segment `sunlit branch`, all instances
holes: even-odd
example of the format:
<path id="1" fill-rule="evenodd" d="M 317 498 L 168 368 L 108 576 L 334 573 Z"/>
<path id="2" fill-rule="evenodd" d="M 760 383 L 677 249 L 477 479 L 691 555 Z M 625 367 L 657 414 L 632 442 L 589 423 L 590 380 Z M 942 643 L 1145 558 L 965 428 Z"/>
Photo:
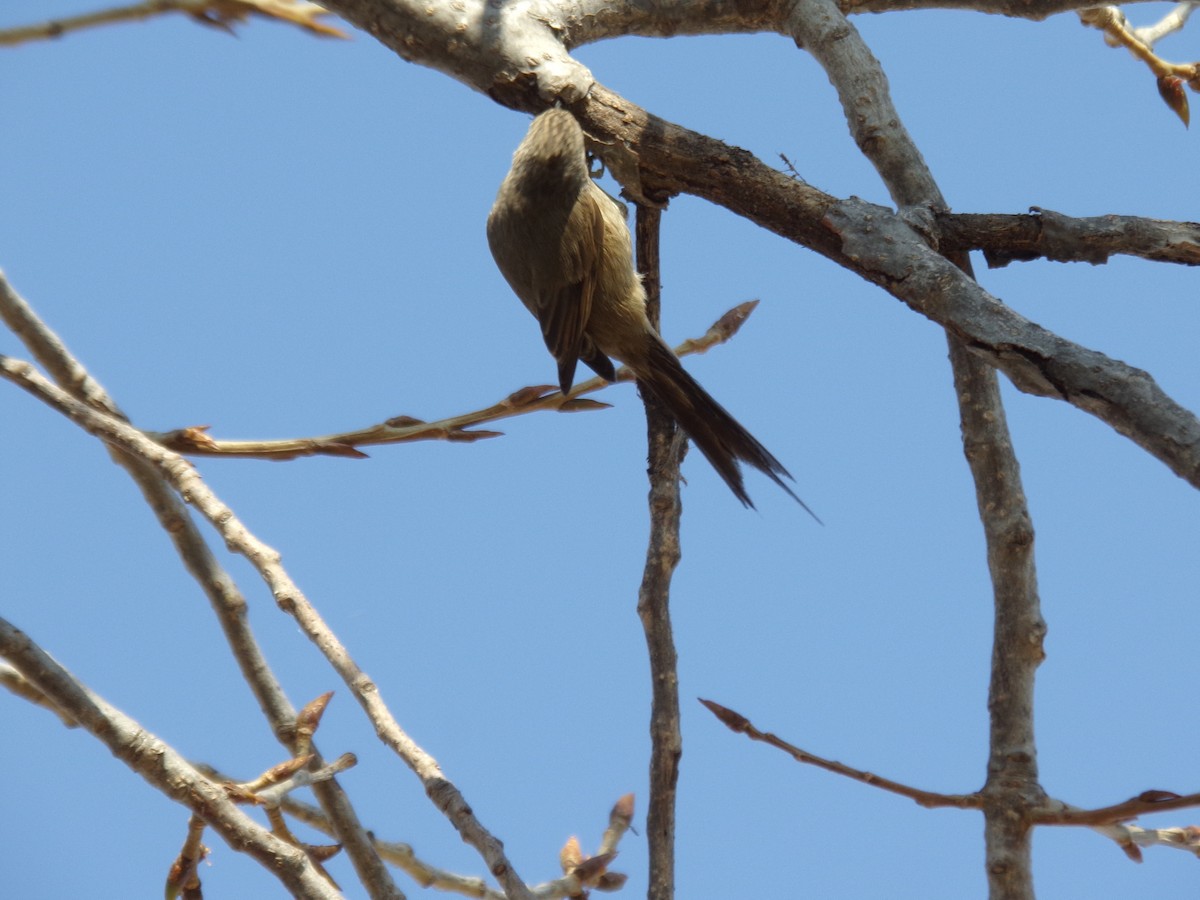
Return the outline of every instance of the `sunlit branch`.
<path id="1" fill-rule="evenodd" d="M 254 536 L 230 509 L 208 488 L 189 461 L 157 444 L 136 429 L 110 415 L 96 411 L 50 383 L 27 363 L 0 356 L 0 375 L 62 413 L 95 436 L 154 465 L 182 497 L 193 506 L 218 530 L 228 547 L 246 557 L 268 585 L 279 607 L 292 616 L 323 654 L 348 687 L 373 724 L 379 737 L 418 775 L 432 801 L 486 861 L 490 871 L 496 872 L 511 900 L 526 900 L 528 891 L 504 853 L 502 843 L 483 827 L 456 787 L 446 778 L 435 761 L 404 732 L 383 702 L 380 693 L 284 569 L 278 553 Z"/>
<path id="2" fill-rule="evenodd" d="M 279 742 L 297 752 L 293 730 L 296 713 L 266 659 L 248 622 L 248 604 L 232 577 L 223 569 L 200 533 L 190 513 L 157 467 L 137 455 L 109 445 L 110 456 L 133 478 L 187 570 L 208 597 L 240 671 Z M 0 271 L 0 317 L 61 387 L 82 402 L 123 422 L 128 421 L 115 402 L 62 341 L 13 288 Z M 315 786 L 314 792 L 337 826 L 339 836 L 363 883 L 376 898 L 393 898 L 400 895 L 384 865 L 375 854 L 347 796 L 334 779 Z"/>
<path id="3" fill-rule="evenodd" d="M 199 23 L 232 32 L 234 26 L 251 15 L 290 23 L 319 36 L 345 38 L 345 32 L 318 20 L 331 13 L 320 5 L 302 0 L 146 0 L 146 2 L 111 8 L 75 16 L 49 20 L 31 25 L 0 30 L 0 47 L 61 38 L 75 32 L 105 25 L 140 21 L 171 13 L 182 13 Z"/>
<path id="4" fill-rule="evenodd" d="M 284 842 L 245 815 L 226 794 L 223 788 L 207 779 L 169 746 L 135 721 L 102 700 L 41 649 L 29 636 L 0 618 L 0 654 L 57 707 L 61 708 L 116 756 L 155 788 L 198 814 L 234 848 L 248 852 L 276 876 L 294 897 L 330 899 L 340 897 L 311 865 L 304 853 Z"/>
<path id="5" fill-rule="evenodd" d="M 420 857 L 410 844 L 382 839 L 372 835 L 373 846 L 382 858 L 402 871 L 422 887 L 484 900 L 505 900 L 505 894 L 488 886 L 485 878 L 457 874 L 433 865 Z M 625 795 L 616 802 L 610 812 L 609 824 L 602 837 L 595 857 L 615 855 L 622 837 L 629 830 L 633 814 L 633 795 Z M 288 796 L 278 805 L 281 812 L 331 837 L 337 837 L 326 815 L 317 807 Z M 568 874 L 563 877 L 531 886 L 528 891 L 535 900 L 554 900 L 576 896 L 584 885 L 576 875 Z M 233 782 L 231 777 L 205 764 L 199 763 L 195 766 L 210 777 L 220 781 Z M 612 885 L 617 874 L 608 870 L 609 879 L 605 884 Z"/>
<path id="6" fill-rule="evenodd" d="M 274 440 L 237 441 L 212 438 L 206 426 L 196 426 L 165 432 L 146 432 L 149 436 L 164 447 L 192 456 L 243 457 L 277 460 L 288 460 L 304 456 L 319 455 L 365 458 L 359 447 L 425 440 L 443 440 L 451 442 L 469 442 L 501 436 L 502 432 L 479 430 L 475 426 L 540 411 L 575 412 L 603 409 L 609 405 L 583 397 L 610 386 L 603 378 L 595 377 L 575 385 L 567 396 L 551 385 L 538 385 L 521 388 L 494 404 L 475 411 L 430 422 L 407 416 L 397 416 L 362 429 L 315 437 Z M 686 340 L 675 348 L 680 356 L 702 353 L 729 340 L 740 328 L 759 303 L 756 299 L 738 305 L 721 316 L 702 337 Z M 634 377 L 628 368 L 617 369 L 617 382 L 631 381 Z"/>
<path id="7" fill-rule="evenodd" d="M 795 760 L 910 799 L 924 807 L 938 808 L 983 809 L 983 800 L 978 794 L 947 794 L 928 791 L 907 785 L 812 754 L 788 742 L 772 733 L 759 730 L 744 716 L 711 700 L 700 699 L 700 703 L 710 710 L 724 725 L 736 733 L 743 734 L 752 740 L 762 742 L 791 755 Z"/>

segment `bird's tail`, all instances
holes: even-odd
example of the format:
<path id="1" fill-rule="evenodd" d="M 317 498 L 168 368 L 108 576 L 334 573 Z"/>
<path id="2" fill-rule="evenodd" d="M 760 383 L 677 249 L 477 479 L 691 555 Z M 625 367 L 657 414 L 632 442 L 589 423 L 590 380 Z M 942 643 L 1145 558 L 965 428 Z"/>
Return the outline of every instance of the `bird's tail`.
<path id="1" fill-rule="evenodd" d="M 753 503 L 745 489 L 739 460 L 765 473 L 816 519 L 821 521 L 782 479 L 793 479 L 784 466 L 689 374 L 672 351 L 661 340 L 654 338 L 651 342 L 645 365 L 636 367 L 640 382 L 662 402 L 736 496 L 745 506 L 753 508 Z"/>

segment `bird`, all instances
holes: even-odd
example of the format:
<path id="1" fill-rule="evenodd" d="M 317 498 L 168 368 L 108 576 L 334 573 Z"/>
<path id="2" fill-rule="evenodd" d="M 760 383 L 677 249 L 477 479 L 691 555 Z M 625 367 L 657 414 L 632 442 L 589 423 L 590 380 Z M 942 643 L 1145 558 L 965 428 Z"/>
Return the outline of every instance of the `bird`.
<path id="1" fill-rule="evenodd" d="M 487 220 L 487 237 L 492 256 L 509 286 L 540 324 L 545 344 L 557 363 L 559 388 L 569 394 L 579 360 L 610 383 L 617 378 L 611 358 L 631 369 L 642 388 L 658 398 L 744 506 L 755 507 L 743 483 L 742 462 L 766 474 L 816 519 L 820 521 L 783 479 L 794 480 L 785 467 L 684 369 L 677 356 L 652 327 L 646 312 L 646 293 L 633 261 L 632 241 L 622 206 L 594 183 L 588 163 L 582 127 L 569 111 L 557 106 L 536 115 L 514 154 L 511 167 L 501 184 Z"/>

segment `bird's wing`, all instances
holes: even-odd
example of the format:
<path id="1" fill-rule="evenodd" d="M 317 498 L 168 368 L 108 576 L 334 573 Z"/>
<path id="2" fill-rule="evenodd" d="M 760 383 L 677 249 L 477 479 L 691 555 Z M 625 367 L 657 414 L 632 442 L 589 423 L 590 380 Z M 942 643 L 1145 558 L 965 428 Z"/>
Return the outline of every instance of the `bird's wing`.
<path id="1" fill-rule="evenodd" d="M 578 358 L 595 356 L 595 351 L 586 335 L 602 261 L 604 221 L 594 193 L 586 190 L 581 192 L 563 232 L 560 250 L 566 282 L 556 285 L 543 285 L 537 293 L 535 313 L 540 323 L 546 345 L 558 362 L 560 386 L 564 393 L 570 391 Z"/>

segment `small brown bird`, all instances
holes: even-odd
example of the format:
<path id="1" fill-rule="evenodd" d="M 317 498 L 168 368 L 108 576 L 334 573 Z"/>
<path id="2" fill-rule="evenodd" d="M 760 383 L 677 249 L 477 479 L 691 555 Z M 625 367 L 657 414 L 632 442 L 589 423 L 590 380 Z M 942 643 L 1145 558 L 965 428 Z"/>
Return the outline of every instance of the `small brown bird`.
<path id="1" fill-rule="evenodd" d="M 569 393 L 579 359 L 609 382 L 616 378 L 610 356 L 630 367 L 643 387 L 653 393 L 667 408 L 744 506 L 753 507 L 743 483 L 739 459 L 762 471 L 817 518 L 781 478 L 792 478 L 783 465 L 722 407 L 685 371 L 675 354 L 651 327 L 645 311 L 646 294 L 634 266 L 630 234 L 621 207 L 598 187 L 590 177 L 582 130 L 572 114 L 560 108 L 538 114 L 514 155 L 512 167 L 502 183 L 487 222 L 488 241 L 497 266 L 519 298 L 540 323 L 546 345 L 558 364 L 559 387 Z"/>

